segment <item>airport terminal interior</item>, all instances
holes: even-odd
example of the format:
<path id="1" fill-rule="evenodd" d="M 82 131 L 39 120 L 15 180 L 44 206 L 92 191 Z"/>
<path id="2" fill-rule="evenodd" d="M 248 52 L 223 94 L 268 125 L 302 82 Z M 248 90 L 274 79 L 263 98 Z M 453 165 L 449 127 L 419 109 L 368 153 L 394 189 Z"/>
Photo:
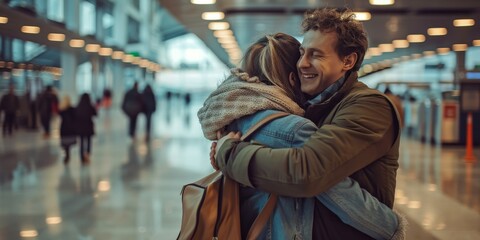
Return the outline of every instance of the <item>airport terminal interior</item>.
<path id="1" fill-rule="evenodd" d="M 305 10 L 326 7 L 353 10 L 368 32 L 369 47 L 362 66 L 358 73 L 362 82 L 383 92 L 389 89 L 399 101 L 403 120 L 394 209 L 408 219 L 407 239 L 412 240 L 471 240 L 480 238 L 480 1 L 476 0 L 364 0 L 125 0 L 0 0 L 0 96 L 6 96 L 10 90 L 18 99 L 12 131 L 2 126 L 10 118 L 1 112 L 2 133 L 0 137 L 0 240 L 32 239 L 51 240 L 79 240 L 108 239 L 123 240 L 177 239 L 182 218 L 181 190 L 183 185 L 197 180 L 213 171 L 209 158 L 211 142 L 204 137 L 197 115 L 207 97 L 240 61 L 245 50 L 261 35 L 284 31 L 302 41 L 300 26 Z M 65 141 L 60 135 L 61 117 L 57 106 L 49 106 L 52 113 L 46 128 L 38 97 L 49 88 L 63 107 L 67 95 L 73 106 L 77 106 L 86 92 L 97 114 L 93 118 L 94 131 L 89 154 L 81 154 L 80 139 L 72 138 L 68 157 L 62 147 Z M 156 108 L 151 117 L 151 130 L 147 130 L 146 115 L 139 114 L 134 137 L 129 133 L 129 122 L 121 107 L 124 95 L 136 82 L 141 93 L 149 85 L 153 90 Z"/>

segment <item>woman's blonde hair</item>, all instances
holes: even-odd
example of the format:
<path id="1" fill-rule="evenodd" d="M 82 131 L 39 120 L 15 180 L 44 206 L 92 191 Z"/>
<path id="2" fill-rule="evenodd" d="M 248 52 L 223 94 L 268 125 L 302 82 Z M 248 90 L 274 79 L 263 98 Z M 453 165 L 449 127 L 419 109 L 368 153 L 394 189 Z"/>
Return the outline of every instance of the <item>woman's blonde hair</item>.
<path id="1" fill-rule="evenodd" d="M 61 101 L 59 106 L 59 110 L 64 110 L 70 107 L 71 105 L 71 99 L 68 95 L 64 95 Z"/>
<path id="2" fill-rule="evenodd" d="M 248 48 L 242 60 L 241 69 L 251 76 L 256 76 L 260 81 L 271 85 L 275 85 L 285 90 L 287 96 L 292 99 L 300 105 L 303 104 L 303 95 L 300 89 L 300 85 L 297 71 L 296 64 L 300 56 L 299 48 L 300 44 L 296 38 L 284 33 L 275 33 L 277 34 L 267 35 L 261 38 Z M 293 87 L 289 80 L 290 73 L 294 73 L 295 83 Z"/>

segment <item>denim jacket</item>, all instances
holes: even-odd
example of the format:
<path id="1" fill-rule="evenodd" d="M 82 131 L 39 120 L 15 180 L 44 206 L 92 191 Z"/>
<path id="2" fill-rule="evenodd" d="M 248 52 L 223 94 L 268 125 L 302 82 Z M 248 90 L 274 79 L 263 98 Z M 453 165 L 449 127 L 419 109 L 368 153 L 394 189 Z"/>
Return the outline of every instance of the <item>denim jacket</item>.
<path id="1" fill-rule="evenodd" d="M 312 198 L 296 198 L 279 196 L 274 212 L 259 238 L 260 239 L 312 239 L 312 232 L 314 205 L 314 201 L 318 200 L 334 213 L 345 223 L 351 226 L 375 239 L 390 239 L 396 231 L 399 223 L 395 213 L 388 207 L 380 202 L 368 192 L 360 188 L 359 184 L 350 178 L 346 178 L 328 190 Z M 271 121 L 252 135 L 250 140 L 274 148 L 299 147 L 318 129 L 314 123 L 307 119 L 296 115 L 291 115 Z M 247 233 L 255 218 L 266 203 L 269 193 L 260 190 L 247 187 L 241 187 L 241 215 L 242 234 Z M 248 128 L 267 116 L 276 112 L 275 110 L 264 110 L 239 119 L 230 124 L 228 130 L 245 133 Z M 272 164 L 276 161 L 272 158 Z"/>

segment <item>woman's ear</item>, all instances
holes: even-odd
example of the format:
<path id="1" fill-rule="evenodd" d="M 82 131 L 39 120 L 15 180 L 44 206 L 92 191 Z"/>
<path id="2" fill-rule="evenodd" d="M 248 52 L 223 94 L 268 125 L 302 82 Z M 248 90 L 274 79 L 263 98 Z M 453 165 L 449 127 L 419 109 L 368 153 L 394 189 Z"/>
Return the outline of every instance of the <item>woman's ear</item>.
<path id="1" fill-rule="evenodd" d="M 344 58 L 343 63 L 343 70 L 348 71 L 352 69 L 355 65 L 358 59 L 358 57 L 357 53 L 353 52 Z"/>
<path id="2" fill-rule="evenodd" d="M 289 77 L 289 83 L 290 83 L 293 88 L 296 84 L 295 74 L 292 72 L 290 72 Z"/>

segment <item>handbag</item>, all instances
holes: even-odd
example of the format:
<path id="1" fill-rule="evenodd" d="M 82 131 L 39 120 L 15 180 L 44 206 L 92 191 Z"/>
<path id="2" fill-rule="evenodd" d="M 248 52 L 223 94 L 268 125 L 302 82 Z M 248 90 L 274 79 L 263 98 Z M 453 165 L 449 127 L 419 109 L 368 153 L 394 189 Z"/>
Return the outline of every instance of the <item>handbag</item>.
<path id="1" fill-rule="evenodd" d="M 220 239 L 237 240 L 241 240 L 240 211 L 239 184 L 222 173 L 218 170 L 195 182 L 183 186 L 181 193 L 182 197 L 182 219 L 180 233 L 176 240 L 215 240 Z M 245 239 L 250 240 L 254 240 L 259 236 L 272 213 L 276 204 L 277 198 L 276 194 L 270 194 L 268 201 L 253 223 Z M 255 124 L 241 138 L 242 142 L 258 129 L 267 123 L 275 119 L 288 115 L 288 113 L 280 112 L 268 116 Z"/>

